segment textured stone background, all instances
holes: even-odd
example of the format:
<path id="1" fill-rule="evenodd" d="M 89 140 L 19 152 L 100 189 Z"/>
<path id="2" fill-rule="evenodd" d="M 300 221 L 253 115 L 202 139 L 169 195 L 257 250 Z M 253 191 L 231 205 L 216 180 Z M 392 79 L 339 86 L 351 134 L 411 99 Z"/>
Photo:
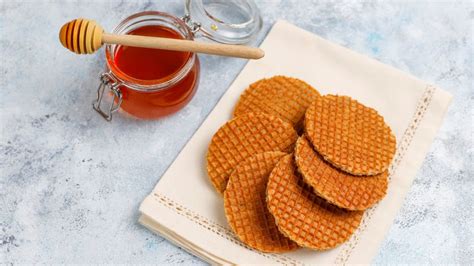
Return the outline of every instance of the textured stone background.
<path id="1" fill-rule="evenodd" d="M 144 122 L 117 115 L 112 123 L 107 123 L 91 109 L 91 102 L 95 96 L 99 73 L 104 65 L 103 53 L 80 57 L 63 49 L 57 39 L 57 32 L 61 25 L 70 19 L 83 16 L 98 20 L 108 30 L 128 15 L 143 10 L 162 10 L 178 15 L 183 14 L 182 1 L 32 1 L 14 1 L 0 0 L 0 126 L 0 262 L 13 263 L 41 262 L 46 263 L 204 263 L 137 224 L 139 202 L 145 197 L 245 64 L 244 60 L 202 56 L 202 77 L 199 91 L 191 103 L 176 115 L 158 121 Z M 258 1 L 265 22 L 261 40 L 275 20 L 282 18 L 333 41 L 406 71 L 450 91 L 455 97 L 444 124 L 433 145 L 394 224 L 374 261 L 378 263 L 474 263 L 473 156 L 473 98 L 473 37 L 474 9 L 472 1 L 399 1 L 381 2 L 273 1 Z"/>

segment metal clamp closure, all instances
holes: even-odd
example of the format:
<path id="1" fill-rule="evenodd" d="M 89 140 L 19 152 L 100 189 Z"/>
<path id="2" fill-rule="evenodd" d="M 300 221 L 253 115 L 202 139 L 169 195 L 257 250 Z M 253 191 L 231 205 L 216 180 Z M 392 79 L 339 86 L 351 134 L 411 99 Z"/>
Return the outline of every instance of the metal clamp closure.
<path id="1" fill-rule="evenodd" d="M 188 14 L 186 14 L 181 18 L 191 30 L 191 31 L 194 35 L 197 31 L 199 31 L 201 27 L 201 23 L 192 21 L 190 15 Z"/>
<path id="2" fill-rule="evenodd" d="M 105 73 L 101 74 L 100 79 L 101 81 L 97 90 L 97 99 L 93 103 L 93 109 L 97 111 L 105 120 L 110 121 L 112 120 L 112 114 L 119 109 L 123 99 L 121 90 L 119 89 L 120 83 L 114 78 L 112 76 L 110 72 Z M 109 107 L 104 110 L 100 107 L 103 100 L 106 89 L 107 88 L 112 92 L 113 96 L 112 102 L 110 103 Z"/>

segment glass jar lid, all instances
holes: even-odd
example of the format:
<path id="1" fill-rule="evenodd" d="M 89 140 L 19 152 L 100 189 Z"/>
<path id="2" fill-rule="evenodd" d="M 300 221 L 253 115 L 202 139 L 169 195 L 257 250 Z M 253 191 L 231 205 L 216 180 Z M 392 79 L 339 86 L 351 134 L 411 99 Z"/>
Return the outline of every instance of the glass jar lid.
<path id="1" fill-rule="evenodd" d="M 194 28 L 198 28 L 197 34 L 201 34 L 205 37 L 217 42 L 229 44 L 245 44 L 251 42 L 262 28 L 262 21 L 259 10 L 253 0 L 186 0 L 185 6 L 186 18 L 193 24 Z"/>

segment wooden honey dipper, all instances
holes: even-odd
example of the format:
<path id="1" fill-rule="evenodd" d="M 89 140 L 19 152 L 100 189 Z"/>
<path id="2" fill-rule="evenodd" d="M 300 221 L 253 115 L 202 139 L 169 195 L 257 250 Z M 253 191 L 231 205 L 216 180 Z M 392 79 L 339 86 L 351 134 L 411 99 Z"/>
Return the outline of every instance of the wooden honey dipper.
<path id="1" fill-rule="evenodd" d="M 104 43 L 138 47 L 191 52 L 243 58 L 252 59 L 258 59 L 264 57 L 264 51 L 258 48 L 239 45 L 234 45 L 211 43 L 198 42 L 189 40 L 185 40 L 166 38 L 131 35 L 117 35 L 104 32 L 103 28 L 94 21 L 80 18 L 71 21 L 62 26 L 59 34 L 59 38 L 63 46 L 77 54 L 91 54 L 98 50 Z"/>

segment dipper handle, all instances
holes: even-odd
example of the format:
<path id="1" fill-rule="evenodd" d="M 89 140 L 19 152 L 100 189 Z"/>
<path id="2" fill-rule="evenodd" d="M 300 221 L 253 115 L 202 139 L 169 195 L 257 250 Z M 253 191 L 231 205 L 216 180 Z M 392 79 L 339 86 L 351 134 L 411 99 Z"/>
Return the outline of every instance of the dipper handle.
<path id="1" fill-rule="evenodd" d="M 258 48 L 239 45 L 234 45 L 199 42 L 188 40 L 132 35 L 120 35 L 105 33 L 101 26 L 94 21 L 85 19 L 76 19 L 65 24 L 61 29 L 59 35 L 60 40 L 63 46 L 72 51 L 78 54 L 91 54 L 98 50 L 104 43 L 111 44 L 116 44 L 128 46 L 158 49 L 190 52 L 235 57 L 251 59 L 258 59 L 264 57 L 264 51 Z"/>

